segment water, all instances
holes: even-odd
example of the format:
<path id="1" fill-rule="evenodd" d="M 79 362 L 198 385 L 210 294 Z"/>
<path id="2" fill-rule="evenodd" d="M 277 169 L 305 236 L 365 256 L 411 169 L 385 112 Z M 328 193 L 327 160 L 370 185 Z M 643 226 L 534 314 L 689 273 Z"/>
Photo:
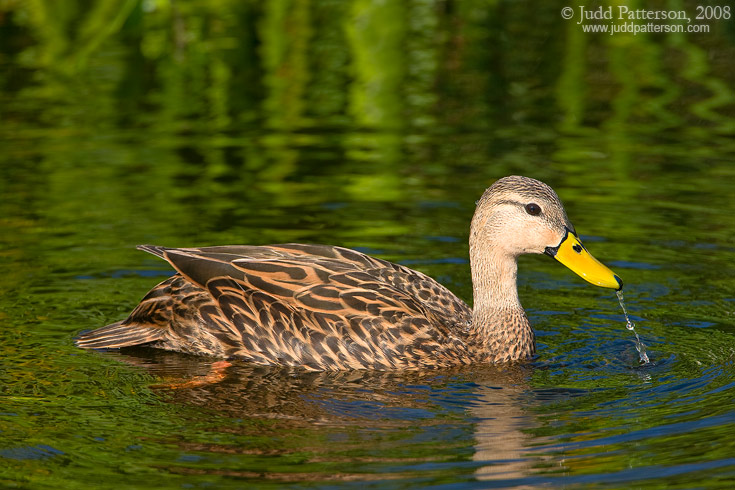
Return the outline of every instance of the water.
<path id="1" fill-rule="evenodd" d="M 646 346 L 641 342 L 638 334 L 635 330 L 635 325 L 630 319 L 626 310 L 624 302 L 624 296 L 622 290 L 617 290 L 616 294 L 625 317 L 626 323 L 626 328 L 634 333 L 635 337 L 635 345 L 640 357 L 640 362 L 647 365 L 650 361 L 646 353 Z"/>
<path id="2" fill-rule="evenodd" d="M 591 36 L 560 18 L 561 3 L 464 1 L 460 2 L 280 1 L 262 2 L 4 2 L 0 12 L 0 488 L 146 488 L 473 489 L 500 488 L 729 489 L 735 477 L 735 219 L 735 109 L 732 23 L 714 22 L 708 35 Z M 264 368 L 141 349 L 105 353 L 81 351 L 72 344 L 77 333 L 123 319 L 150 288 L 173 273 L 165 262 L 134 248 L 144 243 L 181 247 L 240 243 L 318 242 L 351 247 L 422 270 L 468 301 L 472 296 L 466 239 L 475 201 L 496 178 L 512 173 L 537 177 L 555 187 L 586 247 L 625 281 L 625 313 L 606 290 L 593 287 L 546 256 L 523 256 L 519 262 L 519 295 L 537 334 L 537 357 L 523 364 L 416 373 L 312 373 Z M 632 323 L 651 362 L 644 363 L 623 323 Z"/>

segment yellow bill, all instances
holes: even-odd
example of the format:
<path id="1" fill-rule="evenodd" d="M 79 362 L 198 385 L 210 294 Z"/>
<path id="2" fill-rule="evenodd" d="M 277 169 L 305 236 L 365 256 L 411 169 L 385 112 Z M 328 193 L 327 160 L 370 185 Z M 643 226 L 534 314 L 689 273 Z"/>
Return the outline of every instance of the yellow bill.
<path id="1" fill-rule="evenodd" d="M 621 290 L 623 286 L 622 280 L 607 267 L 592 256 L 582 244 L 577 235 L 568 229 L 565 236 L 557 247 L 547 247 L 546 254 L 550 255 L 581 277 L 590 283 L 602 287 L 611 288 L 617 290 Z"/>

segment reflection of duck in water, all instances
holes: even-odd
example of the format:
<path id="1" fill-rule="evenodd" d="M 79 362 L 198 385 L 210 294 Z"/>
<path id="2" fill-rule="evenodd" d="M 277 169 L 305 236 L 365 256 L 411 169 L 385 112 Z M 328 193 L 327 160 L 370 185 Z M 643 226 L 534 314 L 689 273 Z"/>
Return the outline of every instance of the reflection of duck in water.
<path id="1" fill-rule="evenodd" d="M 223 362 L 153 349 L 134 349 L 111 353 L 115 359 L 143 368 L 162 383 L 151 387 L 168 403 L 205 409 L 206 422 L 199 419 L 201 410 L 179 412 L 198 418 L 193 424 L 200 432 L 204 424 L 214 437 L 189 437 L 185 434 L 165 442 L 177 445 L 181 451 L 211 456 L 220 463 L 211 467 L 195 465 L 195 473 L 274 480 L 292 481 L 296 470 L 300 481 L 370 481 L 376 478 L 415 480 L 419 463 L 439 463 L 434 469 L 420 470 L 423 477 L 438 471 L 446 477 L 446 465 L 458 462 L 458 474 L 467 472 L 467 463 L 456 455 L 472 455 L 477 479 L 518 479 L 532 474 L 540 456 L 528 452 L 530 442 L 538 443 L 543 439 L 531 432 L 541 424 L 533 413 L 537 400 L 528 382 L 535 366 L 527 363 L 464 366 L 437 370 L 385 371 L 365 370 L 306 372 L 300 369 L 257 365 L 235 361 L 225 368 L 215 368 Z M 267 456 L 269 464 L 257 467 L 257 472 L 248 471 L 247 458 Z M 186 473 L 191 469 L 187 462 L 179 460 L 166 467 L 169 472 Z M 237 461 L 236 468 L 230 468 L 220 461 Z M 339 440 L 339 444 L 316 442 Z"/>
<path id="2" fill-rule="evenodd" d="M 475 412 L 495 403 L 494 395 L 498 394 L 497 403 L 516 403 L 521 411 L 533 404 L 533 397 L 508 399 L 508 393 L 529 393 L 528 380 L 534 369 L 533 364 L 519 363 L 454 367 L 435 370 L 354 370 L 307 372 L 297 368 L 262 366 L 240 361 L 224 362 L 155 349 L 134 348 L 110 353 L 112 358 L 143 369 L 158 382 L 149 385 L 153 391 L 165 393 L 165 399 L 170 402 L 204 407 L 229 418 L 251 418 L 286 419 L 306 425 L 321 421 L 340 423 L 368 419 L 400 426 L 396 421 L 417 416 L 411 409 L 426 411 L 427 416 L 441 418 L 447 409 L 441 405 L 445 403 L 458 410 Z M 483 418 L 484 414 L 478 411 L 477 416 Z"/>
<path id="3" fill-rule="evenodd" d="M 535 352 L 534 335 L 520 303 L 516 289 L 517 257 L 525 253 L 547 253 L 593 284 L 620 290 L 623 281 L 591 256 L 581 244 L 555 192 L 541 181 L 513 175 L 496 181 L 479 200 L 470 229 L 470 257 L 474 295 L 473 309 L 437 282 L 422 273 L 348 249 L 319 245 L 231 246 L 179 249 L 150 246 L 139 247 L 169 261 L 178 273 L 152 289 L 126 320 L 81 335 L 76 342 L 82 348 L 113 348 L 142 345 L 196 354 L 238 358 L 260 364 L 300 366 L 313 370 L 374 369 L 444 367 L 480 362 L 491 363 L 528 358 Z"/>

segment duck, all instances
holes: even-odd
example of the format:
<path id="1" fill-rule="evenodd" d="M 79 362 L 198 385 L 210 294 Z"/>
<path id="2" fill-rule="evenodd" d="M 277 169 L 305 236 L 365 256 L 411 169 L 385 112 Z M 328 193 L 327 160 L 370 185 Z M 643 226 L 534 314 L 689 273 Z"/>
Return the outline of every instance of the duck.
<path id="1" fill-rule="evenodd" d="M 469 254 L 473 292 L 472 308 L 436 280 L 411 268 L 339 246 L 291 243 L 262 246 L 246 245 L 173 248 L 145 244 L 137 248 L 166 260 L 177 271 L 150 291 L 126 319 L 82 334 L 75 339 L 78 348 L 101 350 L 141 346 L 264 365 L 302 368 L 309 371 L 380 370 L 413 370 L 462 366 L 480 363 L 493 364 L 527 360 L 535 356 L 535 335 L 519 299 L 517 288 L 517 259 L 522 254 L 547 254 L 587 281 L 600 287 L 622 290 L 622 279 L 587 252 L 555 191 L 538 179 L 509 175 L 494 182 L 477 201 L 469 232 Z"/>

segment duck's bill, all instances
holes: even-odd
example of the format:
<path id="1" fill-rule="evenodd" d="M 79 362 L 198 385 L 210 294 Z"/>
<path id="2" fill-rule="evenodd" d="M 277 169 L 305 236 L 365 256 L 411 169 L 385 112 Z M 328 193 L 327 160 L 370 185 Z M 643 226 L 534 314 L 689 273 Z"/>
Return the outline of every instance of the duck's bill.
<path id="1" fill-rule="evenodd" d="M 607 267 L 592 256 L 582 244 L 578 237 L 574 232 L 567 230 L 566 234 L 559 245 L 555 247 L 547 247 L 545 253 L 553 257 L 581 277 L 590 283 L 602 287 L 611 288 L 617 290 L 621 290 L 623 286 L 622 280 Z"/>

